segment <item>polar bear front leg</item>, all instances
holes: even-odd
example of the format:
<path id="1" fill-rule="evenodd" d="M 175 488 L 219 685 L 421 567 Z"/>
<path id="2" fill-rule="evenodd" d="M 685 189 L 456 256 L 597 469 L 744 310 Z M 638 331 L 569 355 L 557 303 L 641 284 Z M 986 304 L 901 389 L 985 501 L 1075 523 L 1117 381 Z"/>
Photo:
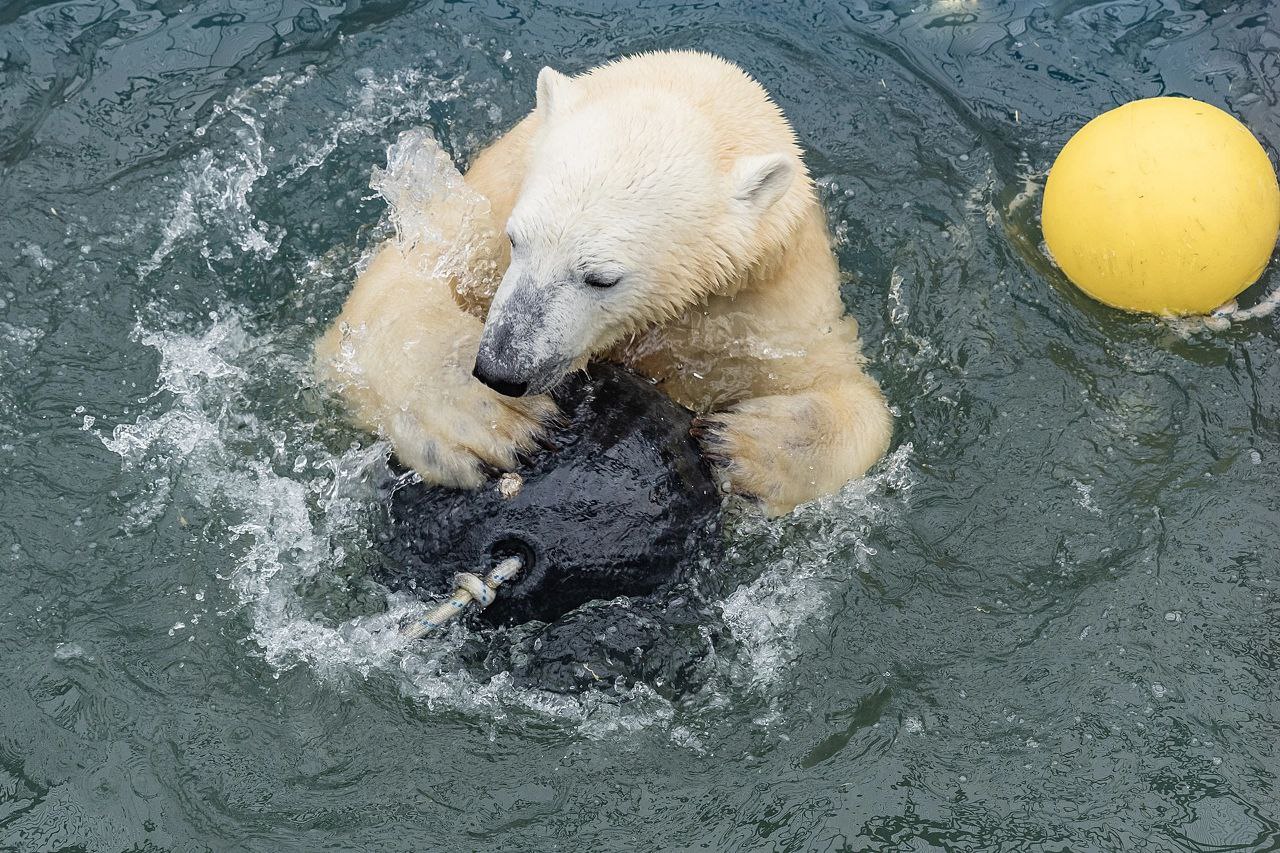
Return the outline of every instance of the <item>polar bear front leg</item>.
<path id="1" fill-rule="evenodd" d="M 415 470 L 429 483 L 464 488 L 479 487 L 494 470 L 508 470 L 518 465 L 518 455 L 533 448 L 557 410 L 548 397 L 507 398 L 488 388 L 471 375 L 482 327 L 481 321 L 463 311 L 453 300 L 448 280 L 430 272 L 431 266 L 391 242 L 382 248 L 358 280 L 340 316 L 316 346 L 316 367 L 321 378 L 343 398 L 357 424 L 388 438 L 401 462 Z"/>
<path id="2" fill-rule="evenodd" d="M 722 412 L 703 417 L 695 429 L 709 457 L 721 463 L 734 491 L 758 498 L 769 516 L 784 515 L 800 504 L 837 491 L 848 481 L 861 476 L 887 451 L 892 434 L 892 419 L 878 385 L 864 374 L 830 385 L 797 393 L 770 395 L 745 400 Z"/>

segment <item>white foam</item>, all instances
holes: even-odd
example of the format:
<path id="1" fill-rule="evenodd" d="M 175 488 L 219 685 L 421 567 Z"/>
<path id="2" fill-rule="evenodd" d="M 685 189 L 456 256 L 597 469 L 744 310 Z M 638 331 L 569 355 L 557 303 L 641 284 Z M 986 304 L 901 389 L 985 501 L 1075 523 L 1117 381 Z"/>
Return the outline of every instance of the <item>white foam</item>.
<path id="1" fill-rule="evenodd" d="M 1084 483 L 1076 478 L 1071 481 L 1076 488 L 1079 494 L 1076 503 L 1084 509 L 1094 515 L 1101 516 L 1103 513 L 1093 500 L 1092 485 Z"/>

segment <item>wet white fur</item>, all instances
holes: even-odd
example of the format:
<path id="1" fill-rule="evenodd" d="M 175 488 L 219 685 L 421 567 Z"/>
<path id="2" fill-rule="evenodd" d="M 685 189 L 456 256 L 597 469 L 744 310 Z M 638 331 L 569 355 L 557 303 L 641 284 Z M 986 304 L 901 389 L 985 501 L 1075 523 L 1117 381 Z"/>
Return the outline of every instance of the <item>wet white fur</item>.
<path id="1" fill-rule="evenodd" d="M 412 291 L 440 287 L 419 261 L 394 257 L 362 276 L 339 322 L 368 329 L 374 311 L 397 311 L 396 320 L 380 322 L 379 336 L 468 340 L 445 368 L 462 374 L 428 381 L 415 374 L 401 401 L 388 381 L 376 400 L 346 392 L 362 421 L 388 432 L 403 458 L 412 459 L 414 445 L 430 444 L 431 453 L 415 456 L 426 479 L 470 485 L 480 480 L 469 473 L 480 460 L 501 465 L 532 439 L 547 411 L 544 398 L 504 399 L 467 385 L 467 353 L 478 353 L 540 392 L 591 356 L 619 359 L 658 381 L 677 401 L 710 415 L 705 439 L 736 489 L 758 496 L 773 514 L 835 489 L 873 463 L 887 448 L 892 423 L 877 385 L 863 372 L 855 322 L 844 315 L 828 232 L 791 127 L 763 90 L 734 65 L 703 54 L 670 51 L 625 58 L 572 79 L 546 68 L 538 77 L 536 110 L 477 158 L 465 180 L 491 204 L 491 231 L 480 228 L 458 238 L 485 243 L 500 277 L 446 278 L 460 307 L 486 321 L 482 334 L 471 318 L 434 298 L 426 309 Z M 361 360 L 364 375 L 391 376 L 397 368 L 377 355 Z M 621 278 L 616 287 L 600 290 L 583 283 L 587 274 Z M 332 330 L 320 347 L 322 364 L 338 350 Z M 395 347 L 369 340 L 364 351 L 388 354 Z"/>

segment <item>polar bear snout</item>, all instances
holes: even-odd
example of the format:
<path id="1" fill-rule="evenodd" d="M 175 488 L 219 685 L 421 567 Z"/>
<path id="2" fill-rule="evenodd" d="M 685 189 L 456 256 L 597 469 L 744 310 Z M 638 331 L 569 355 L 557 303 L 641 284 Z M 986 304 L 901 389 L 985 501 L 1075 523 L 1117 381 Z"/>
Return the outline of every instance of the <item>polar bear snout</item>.
<path id="1" fill-rule="evenodd" d="M 485 385 L 505 396 L 512 397 L 522 397 L 528 392 L 528 382 L 505 377 L 499 373 L 493 372 L 493 366 L 478 356 L 472 373 L 474 377 Z"/>
<path id="2" fill-rule="evenodd" d="M 532 347 L 527 337 L 528 329 L 520 329 L 526 334 L 516 334 L 502 323 L 495 328 L 486 327 L 479 345 L 472 374 L 479 381 L 503 395 L 513 397 L 546 393 L 556 386 L 568 372 L 570 359 L 561 356 L 558 349 L 541 339 L 534 339 Z"/>
<path id="3" fill-rule="evenodd" d="M 472 375 L 483 384 L 505 396 L 512 397 L 523 397 L 529 390 L 529 375 L 524 371 L 512 345 L 512 331 L 507 324 L 495 324 L 491 322 L 486 324 L 478 349 Z"/>
<path id="4" fill-rule="evenodd" d="M 576 303 L 574 289 L 560 277 L 552 277 L 540 283 L 513 263 L 506 273 L 490 307 L 478 345 L 473 377 L 502 394 L 514 397 L 548 392 L 564 378 L 573 362 L 590 342 L 583 318 L 584 308 Z"/>
<path id="5" fill-rule="evenodd" d="M 517 346 L 517 340 L 528 337 L 528 330 L 523 328 L 522 318 L 518 312 L 505 312 L 499 302 L 503 302 L 501 293 L 490 310 L 490 315 L 486 320 L 479 343 L 472 375 L 482 383 L 501 394 L 510 397 L 521 397 L 528 393 L 535 373 L 535 366 L 523 347 Z"/>
<path id="6" fill-rule="evenodd" d="M 556 356 L 554 349 L 544 353 L 541 339 L 533 337 L 533 331 L 526 322 L 515 321 L 508 315 L 504 321 L 492 318 L 487 322 L 480 341 L 472 374 L 479 381 L 503 395 L 513 397 L 542 393 L 556 385 L 563 375 L 563 361 Z"/>

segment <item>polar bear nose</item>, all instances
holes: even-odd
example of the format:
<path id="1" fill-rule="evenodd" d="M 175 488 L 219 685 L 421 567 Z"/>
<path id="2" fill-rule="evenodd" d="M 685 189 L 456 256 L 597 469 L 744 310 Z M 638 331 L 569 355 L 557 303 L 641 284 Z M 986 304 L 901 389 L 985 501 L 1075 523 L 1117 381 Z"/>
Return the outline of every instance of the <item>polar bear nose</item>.
<path id="1" fill-rule="evenodd" d="M 481 382 L 504 396 L 513 397 L 520 397 L 525 395 L 528 389 L 528 383 L 497 376 L 484 368 L 478 359 L 472 372 L 473 376 Z"/>

